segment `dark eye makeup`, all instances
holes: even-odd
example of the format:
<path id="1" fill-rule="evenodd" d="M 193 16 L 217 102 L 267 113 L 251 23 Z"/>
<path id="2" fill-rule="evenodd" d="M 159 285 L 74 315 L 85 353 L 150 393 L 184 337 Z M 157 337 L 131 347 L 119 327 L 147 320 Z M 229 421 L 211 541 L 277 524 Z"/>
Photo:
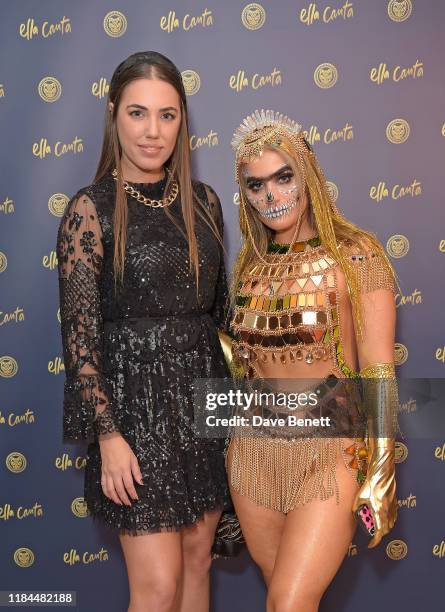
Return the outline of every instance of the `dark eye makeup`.
<path id="1" fill-rule="evenodd" d="M 275 177 L 275 180 L 280 184 L 285 184 L 289 182 L 293 178 L 294 174 L 291 170 L 285 170 Z M 247 180 L 247 186 L 250 190 L 255 192 L 260 190 L 263 184 L 263 181 L 252 179 Z"/>

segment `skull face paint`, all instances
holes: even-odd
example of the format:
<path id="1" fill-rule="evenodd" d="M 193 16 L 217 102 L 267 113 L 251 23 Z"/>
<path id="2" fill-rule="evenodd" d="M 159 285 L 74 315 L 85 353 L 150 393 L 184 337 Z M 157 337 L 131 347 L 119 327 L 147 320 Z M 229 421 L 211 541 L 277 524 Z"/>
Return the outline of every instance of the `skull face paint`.
<path id="1" fill-rule="evenodd" d="M 293 170 L 277 151 L 264 151 L 259 159 L 245 165 L 241 171 L 247 200 L 256 211 L 266 225 L 270 226 L 269 221 L 273 221 L 275 226 L 276 221 L 285 217 L 291 219 L 298 210 L 298 202 L 300 201 L 301 181 L 295 174 Z"/>

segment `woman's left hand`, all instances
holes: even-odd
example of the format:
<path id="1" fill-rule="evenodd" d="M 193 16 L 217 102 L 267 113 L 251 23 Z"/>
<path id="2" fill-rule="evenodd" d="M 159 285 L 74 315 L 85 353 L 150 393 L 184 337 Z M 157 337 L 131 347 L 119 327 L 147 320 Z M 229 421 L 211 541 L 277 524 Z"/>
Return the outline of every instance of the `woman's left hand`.
<path id="1" fill-rule="evenodd" d="M 397 518 L 397 508 L 395 470 L 394 455 L 395 451 L 394 438 L 379 438 L 369 438 L 368 445 L 368 468 L 365 480 L 357 494 L 353 504 L 352 510 L 353 514 L 361 505 L 366 504 L 369 508 L 374 519 L 375 533 L 368 545 L 369 549 L 377 546 L 381 540 L 393 527 Z"/>

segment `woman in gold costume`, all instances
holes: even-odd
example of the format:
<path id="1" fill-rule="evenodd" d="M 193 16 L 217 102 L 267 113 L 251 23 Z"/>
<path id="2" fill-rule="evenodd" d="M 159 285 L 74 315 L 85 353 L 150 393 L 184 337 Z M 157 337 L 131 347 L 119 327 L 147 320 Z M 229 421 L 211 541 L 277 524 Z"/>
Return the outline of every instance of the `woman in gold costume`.
<path id="1" fill-rule="evenodd" d="M 300 125 L 282 114 L 261 110 L 246 118 L 236 131 L 231 142 L 236 153 L 235 173 L 240 195 L 240 224 L 243 241 L 234 269 L 232 285 L 231 346 L 232 371 L 242 371 L 247 382 L 291 380 L 295 390 L 303 380 L 322 397 L 320 404 L 338 426 L 337 411 L 354 423 L 365 415 L 366 435 L 353 435 L 353 429 L 346 429 L 344 435 L 291 436 L 278 433 L 274 435 L 251 435 L 241 426 L 231 437 L 226 459 L 232 497 L 249 552 L 262 571 L 268 589 L 267 610 L 314 612 L 347 552 L 357 525 L 356 510 L 367 504 L 376 527 L 368 547 L 376 546 L 396 521 L 393 424 L 398 401 L 394 369 L 395 303 L 395 274 L 377 238 L 344 218 L 331 198 L 324 175 Z"/>

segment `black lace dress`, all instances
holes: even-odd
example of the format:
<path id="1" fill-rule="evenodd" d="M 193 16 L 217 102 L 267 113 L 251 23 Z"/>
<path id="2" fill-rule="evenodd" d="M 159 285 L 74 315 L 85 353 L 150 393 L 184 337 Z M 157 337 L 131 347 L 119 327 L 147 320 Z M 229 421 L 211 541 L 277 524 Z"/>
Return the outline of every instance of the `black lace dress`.
<path id="1" fill-rule="evenodd" d="M 226 325 L 227 285 L 222 248 L 211 231 L 198 216 L 196 223 L 200 271 L 198 300 L 194 273 L 189 270 L 188 246 L 185 238 L 162 209 L 146 206 L 127 194 L 128 218 L 124 284 L 115 286 L 113 270 L 113 216 L 116 184 L 110 172 L 97 183 L 79 190 L 68 204 L 60 224 L 57 240 L 61 325 L 65 370 L 63 433 L 65 441 L 84 439 L 89 441 L 86 464 L 84 497 L 91 515 L 111 527 L 132 535 L 180 529 L 199 520 L 206 511 L 230 506 L 224 461 L 224 440 L 198 438 L 193 427 L 193 381 L 197 378 L 229 376 L 216 330 Z M 101 485 L 101 461 L 98 434 L 119 431 L 136 454 L 142 474 L 143 486 L 134 481 L 139 500 L 131 500 L 132 506 L 118 505 L 104 495 Z M 220 202 L 215 192 L 207 185 L 193 181 L 194 191 L 212 213 L 222 236 L 223 222 Z M 156 183 L 129 183 L 143 194 L 154 199 L 161 198 L 166 178 Z M 184 229 L 179 195 L 168 208 Z"/>

